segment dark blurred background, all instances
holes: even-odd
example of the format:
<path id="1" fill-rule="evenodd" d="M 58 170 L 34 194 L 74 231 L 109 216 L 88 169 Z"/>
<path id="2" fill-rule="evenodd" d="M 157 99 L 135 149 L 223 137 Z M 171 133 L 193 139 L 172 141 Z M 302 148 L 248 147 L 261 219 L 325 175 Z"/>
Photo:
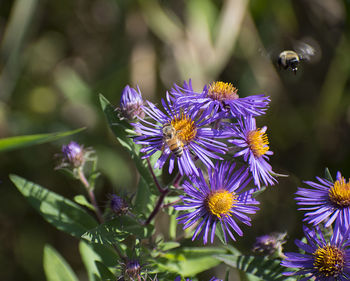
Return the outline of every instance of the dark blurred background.
<path id="1" fill-rule="evenodd" d="M 324 167 L 328 167 L 333 175 L 339 170 L 348 178 L 350 174 L 350 87 L 349 82 L 350 66 L 349 1 L 299 0 L 274 1 L 270 0 L 175 0 L 65 0 L 57 1 L 29 0 L 1 1 L 0 3 L 0 137 L 60 131 L 86 127 L 85 131 L 64 140 L 1 154 L 0 169 L 1 173 L 0 226 L 0 280 L 45 280 L 42 264 L 42 251 L 45 243 L 50 243 L 64 256 L 82 280 L 86 279 L 76 240 L 56 230 L 38 215 L 8 180 L 8 174 L 15 173 L 70 198 L 83 191 L 77 182 L 54 170 L 55 162 L 53 155 L 59 151 L 61 145 L 73 140 L 95 149 L 99 158 L 99 167 L 103 174 L 98 183 L 97 197 L 100 205 L 104 206 L 109 192 L 135 189 L 135 169 L 128 156 L 117 143 L 106 124 L 98 103 L 98 93 L 104 94 L 114 105 L 119 103 L 121 91 L 125 85 L 139 86 L 145 98 L 157 103 L 174 83 L 180 83 L 191 78 L 195 89 L 201 90 L 204 85 L 216 80 L 234 83 L 241 97 L 261 93 L 271 96 L 272 101 L 268 114 L 257 119 L 260 126 L 267 125 L 271 150 L 276 153 L 270 159 L 276 173 L 290 174 L 289 178 L 281 178 L 277 186 L 269 188 L 260 198 L 262 202 L 261 209 L 250 228 L 244 228 L 245 235 L 235 245 L 247 252 L 257 236 L 274 231 L 289 231 L 288 249 L 294 249 L 293 240 L 301 237 L 302 213 L 297 212 L 293 194 L 303 180 L 313 180 L 315 176 L 324 176 Z M 291 42 L 300 40 L 309 43 L 317 50 L 313 60 L 302 64 L 296 75 L 289 71 L 280 71 L 269 58 L 270 50 L 281 50 L 292 47 Z"/>

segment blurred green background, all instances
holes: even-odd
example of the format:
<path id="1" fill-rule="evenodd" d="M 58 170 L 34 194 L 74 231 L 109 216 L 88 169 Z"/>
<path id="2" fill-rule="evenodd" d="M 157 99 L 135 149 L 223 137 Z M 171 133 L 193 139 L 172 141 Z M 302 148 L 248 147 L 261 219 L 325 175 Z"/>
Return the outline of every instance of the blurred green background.
<path id="1" fill-rule="evenodd" d="M 261 197 L 261 210 L 254 220 L 252 228 L 244 228 L 245 235 L 234 244 L 243 251 L 249 251 L 256 236 L 275 231 L 289 231 L 288 249 L 294 249 L 293 239 L 301 236 L 302 212 L 297 212 L 293 194 L 302 180 L 313 180 L 315 176 L 323 176 L 326 166 L 334 176 L 339 169 L 347 178 L 350 174 L 350 66 L 349 1 L 299 0 L 274 1 L 270 0 L 138 0 L 64 0 L 58 1 L 28 0 L 4 1 L 0 2 L 0 137 L 52 132 L 87 127 L 82 133 L 50 144 L 45 144 L 1 154 L 0 169 L 0 250 L 1 280 L 45 280 L 42 264 L 43 244 L 50 243 L 67 259 L 82 281 L 86 278 L 75 239 L 57 231 L 37 214 L 9 181 L 8 174 L 15 173 L 70 198 L 82 191 L 77 182 L 54 170 L 55 164 L 54 155 L 60 151 L 60 146 L 72 139 L 96 150 L 102 175 L 97 192 L 98 202 L 103 208 L 109 192 L 136 189 L 135 169 L 128 156 L 116 142 L 106 124 L 98 102 L 100 92 L 117 106 L 123 87 L 127 84 L 140 87 L 144 97 L 156 103 L 174 83 L 180 84 L 191 77 L 195 89 L 200 90 L 207 83 L 217 80 L 233 83 L 239 90 L 240 97 L 263 93 L 271 96 L 271 106 L 266 116 L 257 119 L 261 126 L 266 124 L 272 151 L 271 163 L 277 173 L 290 174 L 290 178 L 281 178 L 278 186 L 269 188 Z M 294 40 L 308 41 L 317 51 L 313 61 L 301 65 L 296 76 L 290 71 L 279 71 L 267 55 L 270 51 L 290 48 Z"/>

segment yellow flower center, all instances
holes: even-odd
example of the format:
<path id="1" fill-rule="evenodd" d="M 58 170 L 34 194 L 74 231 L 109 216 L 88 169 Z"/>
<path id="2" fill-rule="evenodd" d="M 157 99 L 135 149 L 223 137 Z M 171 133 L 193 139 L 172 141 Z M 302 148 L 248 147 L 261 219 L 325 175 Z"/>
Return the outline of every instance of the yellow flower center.
<path id="1" fill-rule="evenodd" d="M 231 83 L 227 83 L 219 81 L 218 82 L 214 82 L 209 85 L 208 94 L 207 94 L 210 98 L 221 101 L 224 100 L 231 100 L 238 99 L 239 97 L 237 93 L 238 89 L 235 88 Z"/>
<path id="2" fill-rule="evenodd" d="M 264 130 L 260 129 L 256 129 L 258 130 L 251 131 L 248 133 L 247 142 L 255 157 L 258 158 L 265 154 L 269 149 L 268 143 L 269 144 L 267 136 Z"/>
<path id="3" fill-rule="evenodd" d="M 183 142 L 188 143 L 190 142 L 196 137 L 197 131 L 196 127 L 193 120 L 188 116 L 182 113 L 180 114 L 174 118 L 171 122 L 172 127 L 173 126 L 177 133 L 177 137 Z"/>
<path id="4" fill-rule="evenodd" d="M 350 182 L 346 182 L 344 178 L 342 176 L 342 178 L 338 180 L 334 183 L 333 187 L 330 188 L 329 193 L 329 197 L 332 202 L 342 208 L 350 206 Z"/>
<path id="5" fill-rule="evenodd" d="M 322 274 L 327 277 L 331 276 L 335 277 L 339 275 L 343 270 L 345 262 L 344 257 L 344 252 L 334 246 L 327 245 L 322 248 L 319 248 L 313 253 L 314 259 L 313 267 L 316 269 Z"/>
<path id="6" fill-rule="evenodd" d="M 237 196 L 232 192 L 232 193 L 226 190 L 218 190 L 214 192 L 210 194 L 209 194 L 206 200 L 206 204 L 209 212 L 219 218 L 222 216 L 230 215 L 231 211 L 231 209 L 234 205 L 237 200 L 236 201 Z"/>

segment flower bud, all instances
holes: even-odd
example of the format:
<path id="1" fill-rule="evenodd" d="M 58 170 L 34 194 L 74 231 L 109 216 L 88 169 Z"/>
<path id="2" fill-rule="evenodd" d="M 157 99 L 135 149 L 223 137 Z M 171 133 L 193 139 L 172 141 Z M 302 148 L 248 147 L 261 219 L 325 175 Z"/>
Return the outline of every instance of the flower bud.
<path id="1" fill-rule="evenodd" d="M 128 277 L 132 279 L 130 280 L 136 279 L 140 277 L 141 268 L 140 264 L 138 260 L 130 260 L 126 262 L 125 267 L 125 273 L 126 277 Z"/>
<path id="2" fill-rule="evenodd" d="M 143 104 L 143 101 L 141 93 L 139 88 L 137 88 L 138 92 L 134 89 L 127 85 L 124 89 L 121 96 L 120 107 L 121 113 L 126 119 L 131 120 L 136 119 L 134 118 L 139 118 L 143 119 L 145 116 L 145 114 L 142 108 Z"/>
<path id="3" fill-rule="evenodd" d="M 110 207 L 114 214 L 115 213 L 117 215 L 121 215 L 126 214 L 128 210 L 128 206 L 126 202 L 120 197 L 114 194 L 113 193 L 110 197 Z"/>
<path id="4" fill-rule="evenodd" d="M 286 239 L 286 233 L 282 233 L 274 232 L 273 233 L 266 235 L 260 236 L 256 238 L 256 241 L 253 246 L 253 252 L 269 256 L 282 253 L 282 245 L 286 242 L 285 237 Z"/>
<path id="5" fill-rule="evenodd" d="M 77 143 L 73 141 L 72 141 L 67 145 L 62 146 L 62 163 L 66 165 L 71 166 L 75 168 L 82 166 L 85 160 L 85 152 L 83 146 L 82 146 Z"/>

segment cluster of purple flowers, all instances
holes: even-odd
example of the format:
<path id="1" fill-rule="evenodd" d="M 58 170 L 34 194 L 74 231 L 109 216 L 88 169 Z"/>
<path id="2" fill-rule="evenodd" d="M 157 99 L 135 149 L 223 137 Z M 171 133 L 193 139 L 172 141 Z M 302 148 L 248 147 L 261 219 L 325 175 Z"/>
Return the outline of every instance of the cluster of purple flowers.
<path id="1" fill-rule="evenodd" d="M 204 243 L 213 242 L 217 225 L 220 223 L 225 242 L 228 237 L 235 240 L 234 234 L 243 235 L 239 222 L 249 225 L 251 220 L 249 216 L 257 211 L 259 202 L 252 197 L 253 192 L 265 185 L 272 185 L 276 183 L 268 157 L 273 154 L 269 149 L 269 144 L 266 132 L 266 126 L 259 129 L 256 125 L 256 117 L 265 113 L 271 99 L 263 95 L 255 95 L 242 98 L 238 96 L 238 91 L 231 83 L 215 82 L 205 86 L 201 92 L 197 92 L 192 88 L 191 80 L 180 86 L 176 85 L 166 94 L 166 98 L 161 100 L 161 107 L 149 101 L 140 101 L 140 90 L 136 91 L 128 86 L 123 91 L 121 102 L 121 110 L 127 118 L 128 109 L 132 108 L 131 113 L 138 112 L 137 120 L 132 123 L 137 134 L 134 138 L 135 143 L 142 145 L 143 158 L 149 157 L 157 152 L 161 152 L 153 168 L 162 168 L 168 162 L 168 171 L 170 175 L 177 169 L 181 176 L 187 177 L 182 186 L 184 193 L 181 197 L 183 205 L 178 205 L 174 208 L 187 212 L 178 217 L 179 222 L 184 224 L 184 228 L 194 227 L 193 240 L 201 236 Z M 141 104 L 143 114 L 139 113 Z"/>
<path id="2" fill-rule="evenodd" d="M 350 182 L 346 181 L 339 171 L 334 182 L 329 179 L 317 177 L 317 182 L 304 181 L 311 188 L 305 188 L 299 187 L 296 193 L 296 198 L 297 204 L 301 206 L 299 210 L 306 211 L 304 221 L 312 225 L 312 228 L 304 226 L 304 231 L 307 242 L 307 244 L 299 240 L 295 241 L 296 245 L 305 253 L 285 253 L 286 259 L 280 264 L 290 268 L 297 268 L 297 271 L 284 273 L 288 276 L 303 276 L 300 280 L 309 280 L 311 279 L 323 281 L 341 281 L 350 280 L 350 229 L 349 225 L 350 217 Z M 325 238 L 323 232 L 330 233 L 330 238 Z M 322 231 L 320 225 L 324 226 Z"/>

